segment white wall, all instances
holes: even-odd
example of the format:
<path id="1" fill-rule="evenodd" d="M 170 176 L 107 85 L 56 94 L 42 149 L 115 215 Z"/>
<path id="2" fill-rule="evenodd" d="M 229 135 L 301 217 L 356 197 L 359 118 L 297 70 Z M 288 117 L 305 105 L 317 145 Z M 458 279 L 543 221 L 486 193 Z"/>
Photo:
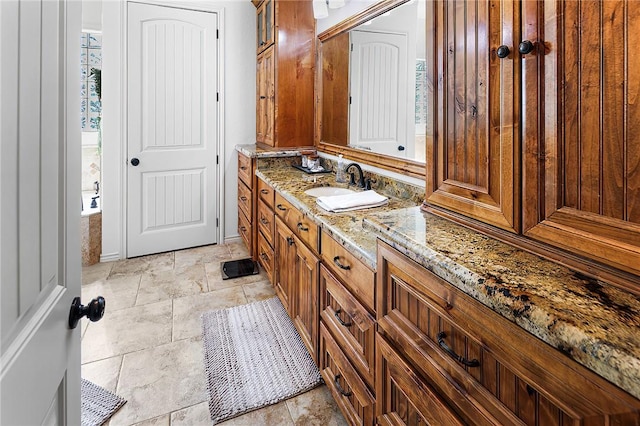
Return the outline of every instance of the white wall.
<path id="1" fill-rule="evenodd" d="M 316 21 L 316 34 L 320 34 L 331 27 L 352 16 L 366 9 L 372 5 L 379 2 L 379 0 L 347 0 L 344 7 L 337 9 L 329 9 L 329 13 L 328 17 Z"/>
<path id="2" fill-rule="evenodd" d="M 220 143 L 221 165 L 224 169 L 219 204 L 224 205 L 219 242 L 237 238 L 237 155 L 234 148 L 238 144 L 255 144 L 255 82 L 256 78 L 255 31 L 255 8 L 249 0 L 207 1 L 165 1 L 153 0 L 145 2 L 218 12 L 221 43 L 221 73 L 224 83 L 220 89 L 224 134 Z M 103 184 L 102 188 L 103 212 L 102 261 L 117 260 L 126 256 L 126 243 L 124 235 L 125 215 L 123 180 L 126 156 L 124 136 L 124 74 L 126 67 L 123 56 L 125 23 L 124 18 L 125 2 L 110 0 L 104 2 L 102 22 L 103 34 L 103 121 Z"/>
<path id="3" fill-rule="evenodd" d="M 85 32 L 102 32 L 102 0 L 82 0 L 82 30 Z"/>

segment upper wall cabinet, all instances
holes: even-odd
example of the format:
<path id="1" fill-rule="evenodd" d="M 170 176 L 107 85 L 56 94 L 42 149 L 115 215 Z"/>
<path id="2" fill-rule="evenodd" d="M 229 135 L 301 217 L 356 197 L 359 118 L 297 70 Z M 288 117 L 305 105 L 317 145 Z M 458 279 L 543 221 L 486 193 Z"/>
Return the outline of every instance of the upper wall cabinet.
<path id="1" fill-rule="evenodd" d="M 446 208 L 512 232 L 518 232 L 520 225 L 518 206 L 519 156 L 518 134 L 519 128 L 519 52 L 513 49 L 514 40 L 518 40 L 519 26 L 519 1 L 476 1 L 455 0 L 427 2 L 427 32 L 433 32 L 433 42 L 427 45 L 428 83 L 435 127 L 433 143 L 427 144 L 426 173 L 426 202 Z"/>
<path id="2" fill-rule="evenodd" d="M 253 1 L 257 8 L 257 44 L 258 58 L 257 63 L 256 124 L 257 130 L 256 141 L 261 144 L 278 147 L 308 146 L 313 144 L 314 128 L 314 93 L 315 25 L 311 1 L 281 0 Z"/>
<path id="3" fill-rule="evenodd" d="M 535 5 L 523 11 L 523 37 L 535 41 L 535 51 L 523 58 L 524 110 L 524 170 L 525 180 L 523 210 L 524 234 L 529 236 L 640 276 L 640 56 L 633 51 L 640 42 L 640 2 L 632 0 L 612 0 L 608 1 L 545 1 L 544 14 L 537 11 Z"/>

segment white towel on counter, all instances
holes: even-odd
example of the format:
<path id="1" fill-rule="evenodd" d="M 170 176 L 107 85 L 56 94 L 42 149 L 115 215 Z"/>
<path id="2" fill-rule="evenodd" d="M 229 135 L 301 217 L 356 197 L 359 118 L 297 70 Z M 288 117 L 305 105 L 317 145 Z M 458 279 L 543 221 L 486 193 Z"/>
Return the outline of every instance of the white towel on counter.
<path id="1" fill-rule="evenodd" d="M 388 203 L 388 198 L 379 194 L 372 190 L 360 192 L 354 194 L 350 194 L 330 196 L 323 196 L 316 199 L 317 204 L 323 209 L 332 212 L 341 212 L 382 206 Z"/>

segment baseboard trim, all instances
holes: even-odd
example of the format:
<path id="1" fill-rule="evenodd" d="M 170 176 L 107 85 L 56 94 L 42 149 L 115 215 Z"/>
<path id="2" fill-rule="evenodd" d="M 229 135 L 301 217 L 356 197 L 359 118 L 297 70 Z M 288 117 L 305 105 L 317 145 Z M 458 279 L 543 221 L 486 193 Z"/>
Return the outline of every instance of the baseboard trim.
<path id="1" fill-rule="evenodd" d="M 100 262 L 102 263 L 107 262 L 111 262 L 121 260 L 121 255 L 117 252 L 113 253 L 105 254 L 101 254 L 100 258 Z"/>
<path id="2" fill-rule="evenodd" d="M 237 242 L 242 241 L 241 237 L 238 233 L 234 236 L 226 237 L 224 241 L 224 244 L 228 244 Z"/>

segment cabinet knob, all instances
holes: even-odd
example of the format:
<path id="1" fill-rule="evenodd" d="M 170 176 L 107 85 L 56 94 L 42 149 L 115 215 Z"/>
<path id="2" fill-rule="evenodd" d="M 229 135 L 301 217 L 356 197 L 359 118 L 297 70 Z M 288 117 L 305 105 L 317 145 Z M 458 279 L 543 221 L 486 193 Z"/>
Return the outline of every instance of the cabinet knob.
<path id="1" fill-rule="evenodd" d="M 502 59 L 507 57 L 510 53 L 510 51 L 509 47 L 505 45 L 502 45 L 498 47 L 496 51 L 497 56 Z"/>
<path id="2" fill-rule="evenodd" d="M 519 45 L 518 49 L 521 54 L 526 54 L 531 53 L 534 49 L 534 45 L 531 41 L 527 40 L 523 40 Z"/>

